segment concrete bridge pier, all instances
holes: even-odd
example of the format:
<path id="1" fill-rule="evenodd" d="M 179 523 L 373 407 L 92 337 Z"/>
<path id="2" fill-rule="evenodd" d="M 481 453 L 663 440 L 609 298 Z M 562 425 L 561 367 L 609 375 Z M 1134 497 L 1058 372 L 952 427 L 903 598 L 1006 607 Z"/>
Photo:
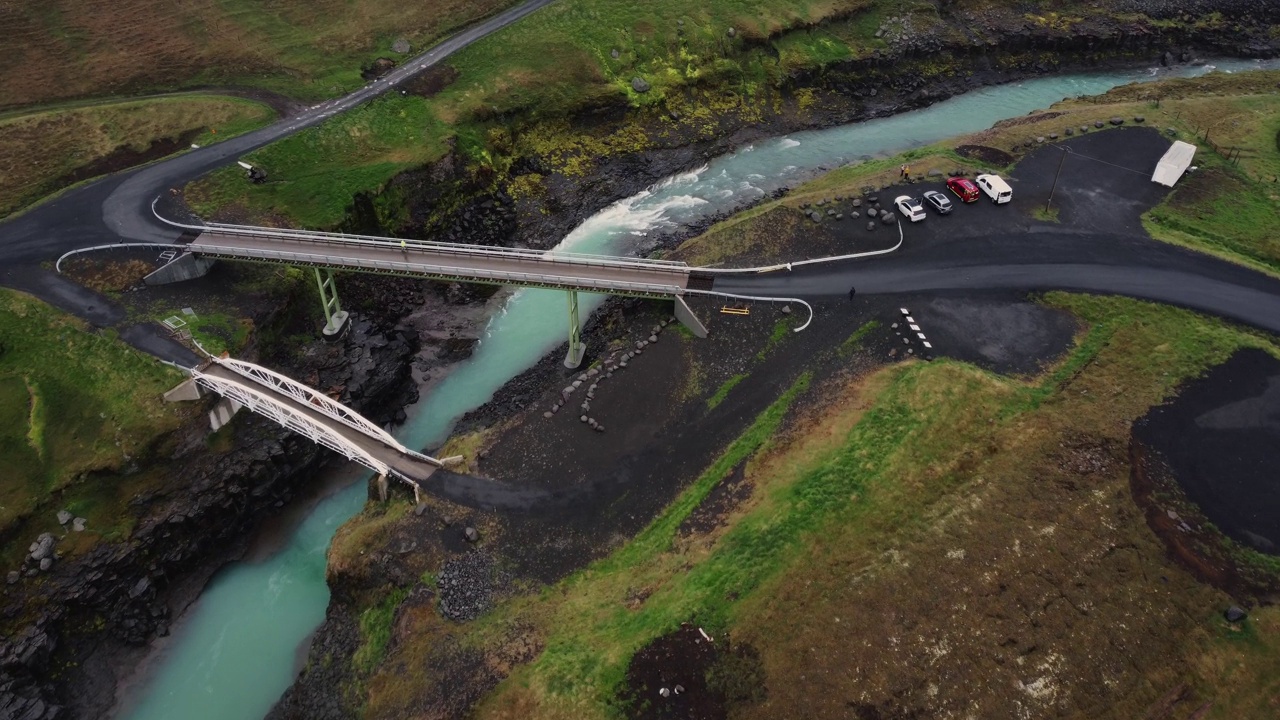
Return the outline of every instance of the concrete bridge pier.
<path id="1" fill-rule="evenodd" d="M 564 362 L 565 367 L 572 369 L 579 367 L 585 353 L 585 345 L 581 339 L 581 327 L 578 303 L 578 292 L 571 289 L 568 293 L 569 328 L 569 346 Z"/>

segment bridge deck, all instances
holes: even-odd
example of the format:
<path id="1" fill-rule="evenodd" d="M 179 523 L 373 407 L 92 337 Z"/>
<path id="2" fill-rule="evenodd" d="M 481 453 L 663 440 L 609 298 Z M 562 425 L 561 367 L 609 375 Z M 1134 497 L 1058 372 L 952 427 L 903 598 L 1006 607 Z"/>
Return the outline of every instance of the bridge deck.
<path id="1" fill-rule="evenodd" d="M 217 363 L 211 363 L 203 372 L 209 376 L 242 384 L 252 384 L 255 389 L 270 393 L 272 397 L 315 422 L 329 428 L 387 465 L 403 478 L 422 484 L 436 471 L 436 466 L 416 457 L 404 453 L 347 425 L 335 420 L 306 404 L 269 386 L 253 382 L 245 376 Z"/>
<path id="2" fill-rule="evenodd" d="M 259 260 L 365 271 L 413 275 L 438 279 L 475 281 L 646 296 L 668 297 L 682 293 L 689 283 L 689 269 L 683 265 L 651 263 L 636 259 L 590 260 L 568 255 L 481 249 L 464 246 L 459 249 L 430 243 L 411 243 L 404 250 L 394 242 L 342 242 L 330 236 L 290 235 L 286 233 L 257 235 L 246 232 L 215 231 L 205 231 L 188 246 L 192 253 L 230 259 Z"/>

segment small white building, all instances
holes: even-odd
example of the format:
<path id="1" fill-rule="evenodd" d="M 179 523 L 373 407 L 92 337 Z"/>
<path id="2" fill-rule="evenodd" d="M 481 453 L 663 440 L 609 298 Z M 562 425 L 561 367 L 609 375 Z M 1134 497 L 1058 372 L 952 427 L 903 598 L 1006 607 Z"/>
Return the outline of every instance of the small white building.
<path id="1" fill-rule="evenodd" d="M 1152 177 L 1152 181 L 1172 188 L 1191 164 L 1198 147 L 1182 141 L 1175 141 L 1158 163 L 1155 171 Z"/>

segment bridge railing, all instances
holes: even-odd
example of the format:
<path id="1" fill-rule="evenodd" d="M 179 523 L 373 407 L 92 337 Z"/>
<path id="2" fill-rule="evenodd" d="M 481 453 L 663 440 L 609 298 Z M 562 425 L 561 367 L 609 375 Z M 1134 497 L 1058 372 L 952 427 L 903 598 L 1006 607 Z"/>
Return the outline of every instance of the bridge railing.
<path id="1" fill-rule="evenodd" d="M 465 276 L 507 284 L 525 284 L 614 293 L 621 292 L 648 295 L 674 296 L 683 293 L 682 287 L 674 284 L 644 283 L 616 280 L 606 280 L 541 273 L 531 273 L 437 265 L 423 263 L 377 260 L 319 253 L 301 253 L 279 250 L 208 245 L 197 241 L 189 246 L 192 252 L 218 257 L 268 260 L 294 264 L 434 275 L 445 277 Z"/>
<path id="2" fill-rule="evenodd" d="M 587 266 L 620 268 L 684 274 L 688 271 L 688 265 L 682 262 L 592 254 L 483 246 L 478 245 L 406 239 L 403 246 L 409 250 L 461 256 L 511 259 L 552 264 L 570 263 Z M 211 223 L 202 229 L 206 232 L 223 235 L 259 238 L 270 238 L 321 245 L 341 245 L 399 250 L 401 240 L 382 237 L 217 224 Z"/>

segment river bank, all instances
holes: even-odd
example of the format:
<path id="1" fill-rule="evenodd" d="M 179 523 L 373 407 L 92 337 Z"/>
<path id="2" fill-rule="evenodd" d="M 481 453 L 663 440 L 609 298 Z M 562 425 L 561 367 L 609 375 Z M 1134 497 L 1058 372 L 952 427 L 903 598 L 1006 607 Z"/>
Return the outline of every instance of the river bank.
<path id="1" fill-rule="evenodd" d="M 465 572 L 465 588 L 493 603 L 525 582 L 551 583 L 627 541 L 674 495 L 674 485 L 708 463 L 710 454 L 775 396 L 805 361 L 824 356 L 871 321 L 891 325 L 898 306 L 928 305 L 926 327 L 947 326 L 952 356 L 979 363 L 1026 354 L 1013 372 L 1028 373 L 1061 352 L 1072 323 L 1012 297 L 986 305 L 966 298 L 949 302 L 906 297 L 891 304 L 875 302 L 848 317 L 836 306 L 818 307 L 819 318 L 828 323 L 818 346 L 777 333 L 788 317 L 766 306 L 730 332 L 754 339 L 711 339 L 691 349 L 662 322 L 670 318 L 655 304 L 612 300 L 597 317 L 597 374 L 586 377 L 560 369 L 554 351 L 535 368 L 504 387 L 492 403 L 460 423 L 471 471 L 565 499 L 574 508 L 538 506 L 536 520 L 529 513 L 489 512 L 432 502 L 418 512 L 372 507 L 335 543 L 329 578 L 336 594 L 304 675 L 276 709 L 273 717 L 345 717 L 357 712 L 360 696 L 370 693 L 365 713 L 393 715 L 407 705 L 446 717 L 463 713 L 505 676 L 503 671 L 543 652 L 536 635 L 509 627 L 501 631 L 503 648 L 478 656 L 453 642 L 462 631 L 431 620 L 437 601 L 443 607 L 457 599 L 455 585 L 416 579 L 450 574 L 441 557 L 461 563 L 469 556 L 459 537 L 464 526 L 488 528 L 477 555 L 498 555 Z M 590 417 L 605 427 L 603 439 L 577 421 L 576 398 L 556 414 L 556 388 L 576 379 L 600 395 L 588 398 Z M 366 652 L 369 617 L 375 612 L 391 629 L 376 652 L 389 654 L 384 666 L 346 668 L 335 659 Z M 615 390 L 612 367 L 620 353 L 638 345 L 643 354 L 625 374 L 624 390 Z M 1003 346 L 1030 328 L 1047 331 L 1051 341 L 1029 350 Z M 705 409 L 721 392 L 749 403 L 728 414 L 709 415 Z M 855 346 L 865 341 L 880 357 L 892 357 L 893 339 L 861 336 Z M 765 359 L 747 384 L 739 376 L 752 357 Z M 776 354 L 786 359 L 774 366 L 768 336 L 787 339 Z M 623 407 L 610 410 L 612 393 L 630 394 Z M 703 305 L 703 315 L 723 324 L 714 307 Z M 821 406 L 820 399 L 805 394 L 800 404 Z M 597 495 L 597 484 L 623 486 Z M 637 608 L 647 593 L 637 588 Z M 799 244 L 791 252 L 804 254 L 809 249 Z M 735 508 L 731 490 L 725 511 Z M 661 341 L 646 345 L 648 332 Z M 818 372 L 813 382 L 831 379 Z M 666 365 L 655 373 L 650 362 Z"/>
<path id="2" fill-rule="evenodd" d="M 733 138 L 680 147 L 651 156 L 639 153 L 601 172 L 599 183 L 579 183 L 567 175 L 556 183 L 557 188 L 563 185 L 563 190 L 556 190 L 551 197 L 556 198 L 560 209 L 550 214 L 557 219 L 528 223 L 530 229 L 516 236 L 532 242 L 536 237 L 541 238 L 560 229 L 562 234 L 582 219 L 583 214 L 599 207 L 600 198 L 619 196 L 628 187 L 639 189 L 663 176 L 658 172 L 670 169 L 687 169 L 696 165 L 704 153 L 710 154 L 716 149 L 729 147 L 757 136 L 759 129 L 741 126 L 734 131 Z M 893 100 L 893 95 L 886 92 L 884 100 L 888 104 L 882 112 L 889 112 L 898 106 Z M 473 328 L 483 320 L 477 317 L 461 320 L 461 325 Z M 415 299 L 403 301 L 406 308 L 421 301 Z M 462 345 L 469 343 L 469 337 L 455 338 Z M 930 100 L 924 96 L 917 96 L 917 101 L 925 104 Z M 433 318 L 427 324 L 434 325 L 445 321 Z M 906 90 L 907 98 L 917 90 Z M 487 200 L 476 198 L 481 206 Z M 534 224 L 543 229 L 534 232 Z"/>

